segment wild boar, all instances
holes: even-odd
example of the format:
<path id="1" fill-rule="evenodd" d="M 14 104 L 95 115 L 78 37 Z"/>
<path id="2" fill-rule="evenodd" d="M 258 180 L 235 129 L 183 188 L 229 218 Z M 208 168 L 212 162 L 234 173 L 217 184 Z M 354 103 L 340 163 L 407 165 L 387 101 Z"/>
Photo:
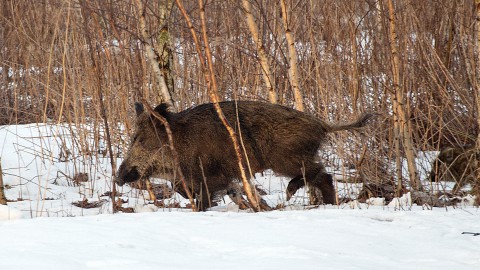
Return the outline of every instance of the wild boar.
<path id="1" fill-rule="evenodd" d="M 448 181 L 455 182 L 452 193 L 457 193 L 464 186 L 468 183 L 474 183 L 476 176 L 476 171 L 478 168 L 478 162 L 476 158 L 476 150 L 474 146 L 468 146 L 466 147 L 447 147 L 442 149 L 432 164 L 432 169 L 430 173 L 430 179 L 432 182 L 443 181 Z"/>
<path id="2" fill-rule="evenodd" d="M 244 160 L 249 160 L 247 165 L 253 174 L 269 169 L 280 175 L 293 178 L 288 187 L 287 199 L 306 182 L 310 185 L 319 188 L 323 196 L 323 202 L 327 204 L 335 204 L 336 198 L 331 176 L 325 172 L 324 166 L 316 161 L 317 152 L 322 142 L 328 138 L 326 133 L 363 127 L 375 114 L 363 114 L 356 122 L 333 125 L 308 114 L 284 106 L 254 101 L 228 101 L 219 103 L 227 120 L 235 130 L 237 138 L 242 145 Z M 230 182 L 241 179 L 237 158 L 232 142 L 226 129 L 220 120 L 212 103 L 200 105 L 177 113 L 170 112 L 165 104 L 158 105 L 154 110 L 168 121 L 171 129 L 174 145 L 179 157 L 179 165 L 186 179 L 186 183 L 196 196 L 199 209 L 204 211 L 210 204 L 209 199 L 213 193 L 228 189 Z M 136 129 L 129 149 L 120 167 L 115 181 L 120 185 L 154 176 L 170 180 L 175 188 L 183 195 L 185 194 L 175 174 L 172 155 L 168 145 L 168 138 L 164 127 L 159 120 L 145 110 L 143 105 L 136 103 Z"/>

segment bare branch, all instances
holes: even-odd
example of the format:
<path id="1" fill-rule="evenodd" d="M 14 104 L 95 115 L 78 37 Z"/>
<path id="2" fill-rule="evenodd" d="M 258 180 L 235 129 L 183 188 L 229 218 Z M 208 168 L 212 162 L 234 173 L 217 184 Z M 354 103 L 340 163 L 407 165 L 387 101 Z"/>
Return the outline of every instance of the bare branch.
<path id="1" fill-rule="evenodd" d="M 252 204 L 255 211 L 260 211 L 259 204 L 252 192 L 251 185 L 247 178 L 246 172 L 243 159 L 237 137 L 234 130 L 227 121 L 220 107 L 217 87 L 213 69 L 212 57 L 210 52 L 207 34 L 206 32 L 205 15 L 203 0 L 199 0 L 200 11 L 200 15 L 202 26 L 202 34 L 205 45 L 205 53 L 208 66 L 206 66 L 204 58 L 202 55 L 200 44 L 193 26 L 180 0 L 176 0 L 176 2 L 185 19 L 194 39 L 204 74 L 210 98 L 221 121 L 227 130 L 228 132 L 237 156 L 238 164 L 241 174 L 242 180 L 247 197 L 251 204 Z"/>
<path id="2" fill-rule="evenodd" d="M 162 116 L 154 110 L 151 107 L 147 101 L 142 97 L 142 102 L 147 111 L 156 118 L 164 125 L 166 133 L 168 138 L 170 150 L 171 150 L 174 164 L 174 166 L 177 170 L 178 175 L 180 179 L 181 184 L 186 193 L 192 207 L 192 211 L 197 211 L 192 194 L 186 183 L 185 178 L 181 169 L 178 154 L 175 148 L 172 134 L 170 126 L 167 120 Z"/>

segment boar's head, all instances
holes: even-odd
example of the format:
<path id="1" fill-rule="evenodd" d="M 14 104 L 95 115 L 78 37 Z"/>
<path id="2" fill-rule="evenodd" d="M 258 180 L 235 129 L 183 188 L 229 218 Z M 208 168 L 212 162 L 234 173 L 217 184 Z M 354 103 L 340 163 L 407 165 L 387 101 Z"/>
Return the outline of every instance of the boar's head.
<path id="1" fill-rule="evenodd" d="M 166 133 L 165 128 L 157 118 L 146 111 L 141 103 L 135 103 L 135 109 L 136 113 L 135 130 L 127 153 L 124 160 L 120 166 L 115 181 L 121 185 L 142 179 L 146 179 L 151 176 L 166 178 L 172 177 L 173 172 L 173 166 Z M 155 111 L 166 118 L 168 114 L 167 107 L 164 103 L 155 108 Z"/>

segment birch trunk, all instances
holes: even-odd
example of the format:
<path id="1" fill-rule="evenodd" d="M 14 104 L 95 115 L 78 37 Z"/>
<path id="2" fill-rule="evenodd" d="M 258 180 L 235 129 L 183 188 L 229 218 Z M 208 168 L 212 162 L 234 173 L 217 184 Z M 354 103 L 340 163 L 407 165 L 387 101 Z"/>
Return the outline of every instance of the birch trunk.
<path id="1" fill-rule="evenodd" d="M 169 95 L 173 98 L 175 91 L 174 87 L 173 68 L 172 38 L 169 30 L 168 23 L 168 19 L 171 13 L 173 6 L 173 0 L 163 0 L 159 8 L 159 19 L 158 19 L 161 29 L 157 37 L 156 46 L 157 49 L 153 48 L 157 56 L 158 54 L 157 60 L 166 84 Z"/>
<path id="2" fill-rule="evenodd" d="M 162 101 L 166 103 L 175 108 L 173 100 L 168 88 L 165 77 L 161 69 L 153 46 L 146 27 L 145 10 L 143 5 L 142 0 L 135 0 L 135 3 L 138 14 L 139 26 L 140 35 L 143 43 L 145 47 L 146 54 L 149 61 L 154 74 L 155 74 L 155 81 L 158 89 L 162 98 Z"/>
<path id="3" fill-rule="evenodd" d="M 256 46 L 262 70 L 263 79 L 267 89 L 270 103 L 276 104 L 278 99 L 274 84 L 273 75 L 271 71 L 267 55 L 265 51 L 261 37 L 259 33 L 257 24 L 252 13 L 252 8 L 249 0 L 243 0 L 242 2 L 244 10 L 246 17 L 248 27 L 251 33 Z"/>
<path id="4" fill-rule="evenodd" d="M 281 0 L 280 3 L 281 3 L 282 19 L 285 32 L 285 36 L 287 41 L 288 57 L 288 64 L 289 76 L 294 96 L 296 109 L 300 111 L 304 111 L 304 107 L 303 98 L 300 88 L 299 83 L 299 78 L 297 64 L 297 57 L 295 47 L 295 43 L 293 34 L 289 26 L 288 19 L 288 14 L 286 5 L 285 0 Z"/>

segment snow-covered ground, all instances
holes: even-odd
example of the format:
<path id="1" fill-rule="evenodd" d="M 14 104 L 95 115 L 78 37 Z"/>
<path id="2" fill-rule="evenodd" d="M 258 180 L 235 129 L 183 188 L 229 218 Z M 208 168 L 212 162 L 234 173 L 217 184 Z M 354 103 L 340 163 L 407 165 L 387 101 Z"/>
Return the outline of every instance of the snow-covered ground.
<path id="1" fill-rule="evenodd" d="M 218 269 L 435 269 L 480 269 L 480 237 L 461 233 L 480 231 L 480 212 L 476 209 L 448 209 L 397 211 L 375 207 L 368 209 L 339 209 L 323 208 L 306 211 L 277 211 L 261 213 L 207 212 L 202 213 L 161 211 L 150 213 L 104 215 L 64 218 L 46 218 L 26 219 L 0 222 L 2 237 L 0 244 L 0 270 L 34 269 L 38 270 L 71 269 Z"/>
<path id="2" fill-rule="evenodd" d="M 145 193 L 128 187 L 123 187 L 124 199 L 140 213 L 132 214 L 112 214 L 108 196 L 102 196 L 111 189 L 111 170 L 109 160 L 96 152 L 80 154 L 81 140 L 90 140 L 89 135 L 82 135 L 79 130 L 65 126 L 31 124 L 33 125 L 0 126 L 0 155 L 7 198 L 16 201 L 0 207 L 0 270 L 41 269 L 294 269 L 480 269 L 480 236 L 461 233 L 480 233 L 480 209 L 468 205 L 433 209 L 409 205 L 408 196 L 388 206 L 377 206 L 353 203 L 336 206 L 324 206 L 312 209 L 304 206 L 307 200 L 303 190 L 288 202 L 283 201 L 286 181 L 268 173 L 257 178 L 268 193 L 263 199 L 273 206 L 281 202 L 288 206 L 285 210 L 259 213 L 242 212 L 226 198 L 217 208 L 203 213 L 193 213 L 186 209 L 174 209 L 158 208 L 148 203 Z M 106 202 L 97 208 L 83 209 L 71 204 L 84 199 L 93 202 Z M 90 181 L 74 185 L 73 178 L 79 173 L 87 173 Z M 176 195 L 170 200 L 185 205 L 185 200 Z M 346 190 L 356 189 L 353 185 Z"/>

